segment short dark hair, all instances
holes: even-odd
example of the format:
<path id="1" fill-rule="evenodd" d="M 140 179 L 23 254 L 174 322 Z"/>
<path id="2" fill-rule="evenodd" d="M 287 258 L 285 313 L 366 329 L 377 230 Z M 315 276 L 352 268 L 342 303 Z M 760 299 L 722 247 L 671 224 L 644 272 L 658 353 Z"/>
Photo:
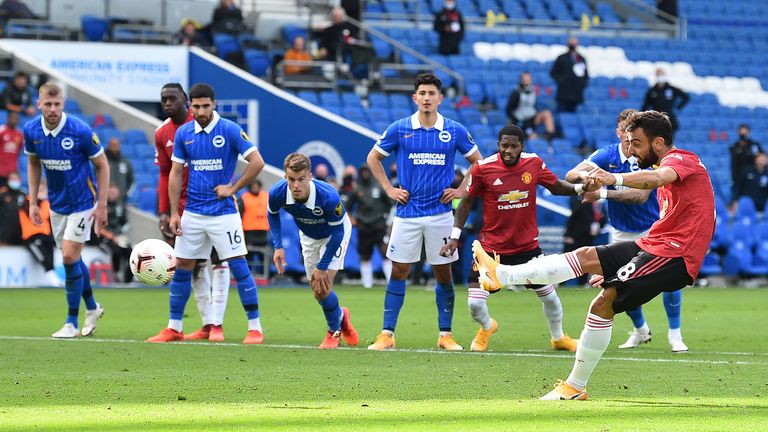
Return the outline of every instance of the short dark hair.
<path id="1" fill-rule="evenodd" d="M 642 128 L 646 136 L 651 140 L 660 137 L 664 139 L 666 147 L 670 147 L 674 144 L 673 139 L 673 131 L 671 123 L 667 114 L 662 112 L 650 110 L 648 111 L 639 111 L 632 114 L 628 117 L 625 123 L 625 131 L 630 132 L 638 128 Z"/>
<path id="2" fill-rule="evenodd" d="M 745 123 L 743 123 L 738 126 L 738 129 L 746 128 L 746 129 L 751 131 L 751 129 L 749 125 Z"/>
<path id="3" fill-rule="evenodd" d="M 167 83 L 162 87 L 161 91 L 167 88 L 177 89 L 182 95 L 184 99 L 187 99 L 187 95 L 184 90 L 182 85 L 179 83 Z"/>
<path id="4" fill-rule="evenodd" d="M 190 88 L 189 95 L 190 100 L 198 98 L 210 98 L 211 100 L 215 100 L 215 92 L 212 86 L 206 83 L 196 83 Z"/>
<path id="5" fill-rule="evenodd" d="M 521 144 L 525 144 L 525 133 L 521 128 L 517 126 L 512 124 L 508 124 L 500 129 L 498 136 L 499 142 L 504 135 L 517 136 L 519 139 Z"/>
<path id="6" fill-rule="evenodd" d="M 296 152 L 295 152 L 288 155 L 284 160 L 284 170 L 290 169 L 296 172 L 302 171 L 306 169 L 312 172 L 312 164 L 310 159 L 306 155 Z"/>
<path id="7" fill-rule="evenodd" d="M 20 77 L 28 78 L 27 74 L 23 71 L 19 71 L 21 70 L 17 71 L 16 71 L 13 76 L 14 79 Z"/>
<path id="8" fill-rule="evenodd" d="M 442 93 L 442 83 L 440 79 L 433 73 L 422 73 L 417 76 L 414 82 L 414 93 L 417 91 L 420 85 L 432 85 L 436 86 L 437 90 Z"/>

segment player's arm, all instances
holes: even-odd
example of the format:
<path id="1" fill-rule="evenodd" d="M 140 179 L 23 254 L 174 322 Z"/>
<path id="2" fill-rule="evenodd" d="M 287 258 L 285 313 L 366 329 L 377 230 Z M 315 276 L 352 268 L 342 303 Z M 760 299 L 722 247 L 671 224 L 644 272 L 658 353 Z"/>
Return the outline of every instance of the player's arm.
<path id="1" fill-rule="evenodd" d="M 624 174 L 614 174 L 598 169 L 589 174 L 589 178 L 594 180 L 598 183 L 605 185 L 621 185 L 635 189 L 647 189 L 645 190 L 655 189 L 678 180 L 679 176 L 675 170 L 669 167 L 662 166 L 654 170 L 645 170 Z"/>
<path id="2" fill-rule="evenodd" d="M 572 169 L 566 173 L 565 180 L 570 183 L 581 183 L 582 181 L 580 175 L 581 171 L 588 172 L 594 168 L 596 165 L 585 160 L 581 162 L 576 166 Z"/>
<path id="3" fill-rule="evenodd" d="M 183 180 L 183 170 L 184 164 L 174 160 L 169 174 L 168 185 L 168 192 L 170 211 L 169 230 L 176 235 L 181 235 L 180 224 L 180 218 L 178 213 L 180 200 L 180 196 Z"/>
<path id="4" fill-rule="evenodd" d="M 582 199 L 582 202 L 589 203 L 595 202 L 601 199 L 606 199 L 626 204 L 631 204 L 636 205 L 645 203 L 648 199 L 652 191 L 651 189 L 633 189 L 611 190 L 603 188 L 597 191 L 585 192 Z"/>
<path id="5" fill-rule="evenodd" d="M 107 199 L 110 174 L 108 161 L 103 151 L 97 156 L 90 159 L 93 164 L 96 172 L 98 188 L 98 196 L 96 210 L 94 214 L 94 221 L 95 223 L 94 230 L 99 236 L 101 231 L 107 224 Z"/>
<path id="6" fill-rule="evenodd" d="M 470 213 L 474 202 L 474 197 L 468 194 L 463 197 L 455 210 L 453 230 L 446 244 L 441 248 L 440 253 L 441 256 L 448 257 L 452 256 L 458 245 L 458 240 Z"/>
<path id="7" fill-rule="evenodd" d="M 478 149 L 466 157 L 467 161 L 471 163 L 459 187 L 455 188 L 448 188 L 444 190 L 440 200 L 441 203 L 445 204 L 449 203 L 454 199 L 462 198 L 466 195 L 467 183 L 473 169 L 481 159 L 482 157 Z"/>
<path id="8" fill-rule="evenodd" d="M 34 225 L 40 226 L 44 223 L 40 215 L 40 210 L 38 204 L 38 194 L 42 171 L 41 163 L 37 155 L 33 154 L 29 154 L 28 159 L 28 165 L 27 169 L 28 173 L 28 183 L 30 199 L 29 200 L 29 212 L 30 218 Z"/>
<path id="9" fill-rule="evenodd" d="M 283 248 L 281 234 L 281 221 L 279 213 L 280 209 L 280 201 L 277 196 L 276 189 L 272 188 L 269 192 L 268 198 L 267 213 L 268 224 L 274 252 L 273 253 L 273 262 L 279 274 L 284 274 L 287 264 L 285 260 L 285 252 Z"/>
<path id="10" fill-rule="evenodd" d="M 367 162 L 372 174 L 382 187 L 389 198 L 401 204 L 406 204 L 409 197 L 409 193 L 406 189 L 394 188 L 384 170 L 382 162 L 386 157 L 387 155 L 381 153 L 374 147 L 369 153 L 367 157 Z"/>
<path id="11" fill-rule="evenodd" d="M 252 182 L 258 175 L 264 167 L 264 161 L 258 150 L 254 150 L 245 156 L 245 159 L 249 162 L 243 173 L 233 185 L 217 185 L 214 189 L 219 199 L 227 198 L 233 196 L 236 192 Z"/>

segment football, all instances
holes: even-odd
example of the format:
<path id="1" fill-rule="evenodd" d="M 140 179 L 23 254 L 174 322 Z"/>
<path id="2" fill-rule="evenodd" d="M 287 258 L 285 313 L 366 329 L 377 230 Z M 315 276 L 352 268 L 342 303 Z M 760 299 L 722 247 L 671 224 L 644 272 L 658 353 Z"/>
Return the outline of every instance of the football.
<path id="1" fill-rule="evenodd" d="M 147 285 L 153 286 L 157 286 L 165 284 L 169 282 L 175 273 L 176 260 L 173 248 L 164 241 L 156 239 L 148 239 L 140 242 L 133 248 L 130 258 L 130 268 L 134 276 L 141 282 Z"/>

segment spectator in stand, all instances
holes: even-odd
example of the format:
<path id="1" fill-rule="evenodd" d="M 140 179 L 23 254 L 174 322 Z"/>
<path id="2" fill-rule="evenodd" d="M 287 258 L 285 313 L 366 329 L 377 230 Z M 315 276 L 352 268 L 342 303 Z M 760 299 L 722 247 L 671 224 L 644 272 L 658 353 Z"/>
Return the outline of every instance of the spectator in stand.
<path id="1" fill-rule="evenodd" d="M 542 124 L 544 124 L 546 133 L 544 139 L 551 140 L 555 132 L 555 125 L 553 116 L 551 111 L 545 109 L 538 112 L 536 105 L 537 96 L 530 72 L 521 72 L 518 86 L 510 95 L 506 108 L 506 113 L 511 123 L 516 125 L 525 131 L 528 139 L 537 138 L 536 129 Z"/>
<path id="2" fill-rule="evenodd" d="M 5 185 L 10 174 L 18 170 L 18 158 L 23 145 L 23 134 L 21 130 L 17 128 L 19 120 L 19 113 L 14 111 L 8 111 L 6 124 L 0 127 L 0 186 Z"/>
<path id="3" fill-rule="evenodd" d="M 285 52 L 284 56 L 284 60 L 289 61 L 309 61 L 313 60 L 311 56 L 306 49 L 306 42 L 304 36 L 298 35 L 293 38 L 292 47 Z M 303 65 L 285 64 L 285 73 L 290 75 L 306 73 L 310 70 L 310 66 Z"/>
<path id="4" fill-rule="evenodd" d="M 322 181 L 331 185 L 336 189 L 339 190 L 338 184 L 334 176 L 331 176 L 329 167 L 323 163 L 318 163 L 315 167 L 314 178 L 319 181 Z"/>
<path id="5" fill-rule="evenodd" d="M 20 205 L 23 203 L 24 195 L 21 191 L 21 180 L 17 171 L 9 174 L 7 181 L 7 185 L 0 186 L 0 245 L 20 245 L 21 243 L 19 212 Z"/>
<path id="6" fill-rule="evenodd" d="M 676 118 L 675 112 L 681 110 L 689 102 L 690 98 L 688 94 L 682 90 L 669 84 L 667 75 L 662 68 L 657 68 L 656 73 L 657 81 L 655 85 L 648 89 L 642 106 L 641 111 L 651 110 L 666 113 L 669 118 L 673 128 L 673 132 L 679 128 L 679 124 Z"/>
<path id="7" fill-rule="evenodd" d="M 95 240 L 99 247 L 111 256 L 113 270 L 118 282 L 131 282 L 133 278 L 129 263 L 132 246 L 128 242 L 127 233 L 129 229 L 125 202 L 122 198 L 126 194 L 114 183 L 109 186 L 107 201 L 108 220 L 107 225 L 101 228 Z"/>
<path id="8" fill-rule="evenodd" d="M 120 139 L 116 137 L 112 137 L 109 141 L 107 146 L 106 155 L 110 168 L 110 184 L 115 185 L 120 193 L 119 201 L 121 205 L 125 205 L 126 200 L 135 184 L 133 167 L 130 161 L 121 154 L 121 146 Z"/>
<path id="9" fill-rule="evenodd" d="M 248 250 L 247 259 L 249 262 L 253 262 L 254 254 L 251 247 L 257 247 L 259 248 L 267 246 L 267 237 L 269 230 L 269 226 L 267 218 L 268 193 L 262 190 L 262 183 L 259 179 L 255 179 L 249 186 L 247 192 L 243 193 L 238 201 L 239 209 L 242 219 L 245 242 Z"/>
<path id="10" fill-rule="evenodd" d="M 4 23 L 11 19 L 41 19 L 37 15 L 33 13 L 29 7 L 23 2 L 19 0 L 4 0 L 0 5 L 0 20 Z"/>
<path id="11" fill-rule="evenodd" d="M 44 269 L 47 282 L 51 287 L 62 287 L 64 284 L 57 274 L 54 267 L 54 258 L 55 240 L 53 236 L 50 221 L 50 204 L 47 198 L 47 185 L 43 180 L 38 189 L 38 203 L 42 224 L 38 226 L 33 223 L 29 215 L 29 195 L 25 196 L 18 212 L 21 230 L 21 238 L 24 245 L 30 252 L 34 259 L 39 262 Z"/>
<path id="12" fill-rule="evenodd" d="M 244 21 L 241 9 L 240 9 L 235 5 L 233 0 L 221 0 L 219 5 L 214 11 L 211 23 L 213 33 L 224 33 L 236 36 L 240 34 L 244 28 Z"/>
<path id="13" fill-rule="evenodd" d="M 759 142 L 753 141 L 750 137 L 751 130 L 748 124 L 741 124 L 738 128 L 739 138 L 730 148 L 731 161 L 732 181 L 734 186 L 740 181 L 743 173 L 748 169 L 754 166 L 756 155 L 765 151 Z M 735 192 L 732 196 L 736 197 Z"/>
<path id="14" fill-rule="evenodd" d="M 339 188 L 339 193 L 343 203 L 345 204 L 345 208 L 348 208 L 347 203 L 352 193 L 353 193 L 357 186 L 358 171 L 356 167 L 352 165 L 347 165 L 344 169 L 342 175 L 342 182 Z"/>
<path id="15" fill-rule="evenodd" d="M 443 10 L 435 14 L 433 23 L 434 31 L 439 34 L 439 43 L 438 50 L 441 55 L 455 55 L 460 53 L 460 44 L 463 39 L 465 27 L 463 18 L 461 14 L 456 8 L 456 2 L 453 0 L 445 0 L 443 4 Z"/>
<path id="16" fill-rule="evenodd" d="M 734 194 L 733 198 L 734 202 L 744 195 L 752 198 L 757 211 L 762 212 L 765 210 L 766 200 L 768 197 L 768 156 L 761 152 L 754 158 L 754 165 L 743 172 L 738 183 L 734 184 Z"/>
<path id="17" fill-rule="evenodd" d="M 201 31 L 202 27 L 200 22 L 193 18 L 184 18 L 181 23 L 181 30 L 176 34 L 175 39 L 178 44 L 188 46 L 195 46 L 206 49 L 211 47 L 210 39 Z"/>
<path id="18" fill-rule="evenodd" d="M 27 74 L 21 71 L 17 71 L 2 93 L 3 106 L 9 111 L 15 111 L 20 113 L 24 113 L 28 116 L 34 116 L 37 111 L 33 97 L 28 85 L 29 82 Z"/>
<path id="19" fill-rule="evenodd" d="M 558 112 L 575 112 L 577 108 L 584 100 L 584 91 L 587 86 L 589 81 L 589 77 L 586 60 L 577 50 L 578 46 L 578 38 L 572 37 L 567 41 L 568 50 L 569 51 L 557 57 L 551 69 L 550 74 L 557 85 L 556 98 Z"/>
<path id="20" fill-rule="evenodd" d="M 336 61 L 338 56 L 343 56 L 346 43 L 350 38 L 356 38 L 358 29 L 346 21 L 346 14 L 343 8 L 339 7 L 334 7 L 331 12 L 331 25 L 323 30 L 320 36 L 319 47 L 319 55 L 322 60 L 332 61 Z"/>
<path id="21" fill-rule="evenodd" d="M 566 230 L 564 234 L 564 244 L 563 253 L 574 251 L 582 247 L 592 246 L 596 238 L 600 231 L 601 223 L 603 219 L 601 209 L 601 203 L 586 203 L 581 201 L 581 197 L 577 196 L 571 196 L 570 201 L 570 205 L 572 213 L 566 223 Z M 588 274 L 584 274 L 577 279 L 578 283 L 583 285 L 587 283 Z"/>

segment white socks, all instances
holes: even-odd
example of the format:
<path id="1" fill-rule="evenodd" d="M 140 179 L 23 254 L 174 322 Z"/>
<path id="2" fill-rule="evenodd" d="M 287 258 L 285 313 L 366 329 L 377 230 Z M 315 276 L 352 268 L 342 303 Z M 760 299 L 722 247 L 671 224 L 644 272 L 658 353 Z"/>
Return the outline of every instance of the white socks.
<path id="1" fill-rule="evenodd" d="M 487 305 L 488 292 L 481 288 L 468 288 L 468 305 L 470 314 L 473 319 L 480 324 L 484 330 L 489 330 L 492 325 L 491 319 Z"/>
<path id="2" fill-rule="evenodd" d="M 560 340 L 564 335 L 562 326 L 563 312 L 561 302 L 553 285 L 547 285 L 547 286 L 536 289 L 535 292 L 541 301 L 544 314 L 548 322 L 550 334 L 553 340 Z"/>
<path id="3" fill-rule="evenodd" d="M 182 320 L 178 320 L 170 319 L 167 327 L 179 332 L 182 332 L 183 328 Z"/>
<path id="4" fill-rule="evenodd" d="M 200 314 L 203 325 L 211 324 L 211 279 L 208 264 L 207 262 L 202 265 L 198 273 L 198 276 L 192 278 L 192 285 L 195 301 Z"/>
<path id="5" fill-rule="evenodd" d="M 679 328 L 675 329 L 668 329 L 668 339 L 669 341 L 676 340 L 682 340 L 681 330 L 682 329 Z"/>
<path id="6" fill-rule="evenodd" d="M 229 264 L 225 261 L 218 264 L 213 267 L 211 288 L 212 294 L 212 299 L 208 317 L 211 324 L 219 326 L 223 324 L 224 315 L 226 310 L 231 280 Z"/>
<path id="7" fill-rule="evenodd" d="M 261 328 L 260 318 L 256 318 L 252 319 L 248 319 L 248 329 L 249 331 L 254 330 L 258 330 L 256 331 L 262 332 L 262 326 Z"/>
<path id="8" fill-rule="evenodd" d="M 364 288 L 373 288 L 373 269 L 371 261 L 360 261 L 360 271 L 362 282 Z"/>
<path id="9" fill-rule="evenodd" d="M 525 264 L 512 266 L 506 265 L 499 265 L 496 269 L 496 275 L 500 282 L 504 286 L 533 284 L 546 285 L 563 282 L 580 276 L 584 274 L 580 264 L 575 254 L 569 252 L 564 254 L 552 255 L 536 258 Z"/>
<path id="10" fill-rule="evenodd" d="M 577 389 L 582 390 L 586 385 L 593 371 L 609 344 L 612 332 L 613 319 L 608 319 L 602 318 L 594 314 L 589 313 L 586 320 L 585 327 L 581 334 L 578 344 L 574 365 L 572 370 L 566 382 Z"/>
<path id="11" fill-rule="evenodd" d="M 648 322 L 644 323 L 642 327 L 638 328 L 634 328 L 635 332 L 646 335 L 650 333 L 650 329 L 647 323 Z"/>

